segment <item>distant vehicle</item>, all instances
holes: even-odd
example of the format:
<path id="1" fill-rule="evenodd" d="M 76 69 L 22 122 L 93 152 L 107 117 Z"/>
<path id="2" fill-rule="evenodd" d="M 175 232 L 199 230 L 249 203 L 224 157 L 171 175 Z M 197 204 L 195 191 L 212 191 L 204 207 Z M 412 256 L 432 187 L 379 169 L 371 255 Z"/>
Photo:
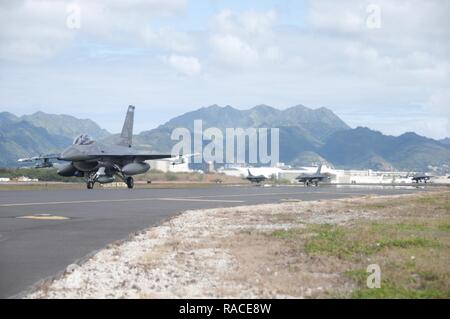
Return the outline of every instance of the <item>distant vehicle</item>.
<path id="1" fill-rule="evenodd" d="M 113 144 L 105 144 L 93 141 L 87 134 L 82 134 L 75 138 L 72 145 L 67 148 L 60 154 L 53 154 L 20 159 L 19 162 L 38 162 L 35 167 L 42 168 L 53 167 L 52 159 L 56 160 L 70 162 L 58 168 L 57 173 L 62 176 L 71 177 L 69 176 L 84 177 L 88 189 L 92 189 L 95 183 L 105 184 L 114 182 L 117 177 L 125 182 L 131 190 L 134 186 L 134 180 L 132 176 L 145 173 L 150 169 L 150 165 L 145 162 L 147 160 L 153 160 L 162 159 L 173 160 L 174 165 L 184 161 L 185 156 L 174 157 L 170 154 L 151 154 L 137 150 L 132 147 L 132 143 L 134 116 L 135 106 L 129 106 L 121 134 L 117 143 Z"/>
<path id="2" fill-rule="evenodd" d="M 267 180 L 269 178 L 265 177 L 267 176 L 261 175 L 256 176 L 251 174 L 250 169 L 248 169 L 248 176 L 245 178 L 248 180 L 252 183 L 260 184 L 262 182 Z"/>
<path id="3" fill-rule="evenodd" d="M 416 183 L 428 183 L 431 179 L 433 176 L 425 174 L 426 173 L 419 173 L 421 174 L 416 174 L 413 176 L 412 177 L 412 181 Z"/>
<path id="4" fill-rule="evenodd" d="M 315 174 L 302 174 L 296 177 L 296 180 L 301 183 L 304 183 L 305 186 L 308 187 L 312 185 L 318 186 L 319 182 L 321 182 L 325 180 L 329 180 L 331 178 L 327 175 L 321 173 L 322 165 L 323 164 L 320 164 Z"/>

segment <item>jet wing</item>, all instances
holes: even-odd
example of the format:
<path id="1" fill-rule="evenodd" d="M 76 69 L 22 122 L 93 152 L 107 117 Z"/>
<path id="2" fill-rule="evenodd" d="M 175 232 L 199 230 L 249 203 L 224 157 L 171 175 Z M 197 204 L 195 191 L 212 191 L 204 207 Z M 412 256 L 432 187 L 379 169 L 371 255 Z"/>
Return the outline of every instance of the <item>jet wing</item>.
<path id="1" fill-rule="evenodd" d="M 47 161 L 51 159 L 59 159 L 59 154 L 48 154 L 46 155 L 41 155 L 28 158 L 22 158 L 18 159 L 18 162 L 33 162 L 42 160 L 43 161 Z"/>
<path id="2" fill-rule="evenodd" d="M 145 160 L 154 160 L 163 159 L 172 158 L 172 155 L 170 154 L 147 154 L 145 155 L 136 155 L 135 157 L 136 159 L 144 161 Z"/>
<path id="3" fill-rule="evenodd" d="M 138 153 L 132 154 L 107 154 L 97 156 L 103 158 L 108 158 L 118 160 L 135 160 L 139 161 L 152 160 L 164 160 L 171 161 L 173 165 L 184 163 L 186 158 L 187 158 L 199 155 L 200 154 L 191 154 L 175 156 L 171 154 L 158 154 Z"/>
<path id="4" fill-rule="evenodd" d="M 172 158 L 172 154 L 143 154 L 138 153 L 136 154 L 119 154 L 115 155 L 111 154 L 100 155 L 98 156 L 99 158 L 117 160 L 135 160 L 142 161 L 149 160 L 168 159 Z"/>

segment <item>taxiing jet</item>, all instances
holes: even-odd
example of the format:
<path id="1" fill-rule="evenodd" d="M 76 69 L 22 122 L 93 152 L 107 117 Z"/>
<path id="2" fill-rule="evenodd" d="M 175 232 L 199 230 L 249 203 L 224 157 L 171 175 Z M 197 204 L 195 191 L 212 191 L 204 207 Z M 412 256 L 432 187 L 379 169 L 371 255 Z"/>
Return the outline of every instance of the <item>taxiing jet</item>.
<path id="1" fill-rule="evenodd" d="M 55 154 L 19 159 L 19 162 L 38 162 L 36 168 L 53 167 L 52 159 L 62 161 L 69 162 L 59 167 L 57 172 L 59 175 L 69 177 L 73 176 L 78 177 L 84 177 L 88 189 L 92 189 L 95 183 L 105 184 L 114 182 L 118 178 L 126 183 L 128 188 L 132 189 L 134 186 L 134 180 L 132 176 L 145 173 L 150 169 L 150 165 L 144 161 L 161 159 L 174 160 L 173 163 L 184 162 L 184 158 L 189 155 L 174 157 L 170 154 L 151 154 L 137 150 L 132 147 L 132 143 L 134 116 L 135 106 L 129 106 L 119 141 L 113 144 L 105 144 L 92 140 L 87 134 L 82 134 L 75 138 L 73 144 L 66 149 L 60 154 Z"/>
<path id="2" fill-rule="evenodd" d="M 252 183 L 260 184 L 262 182 L 268 179 L 266 176 L 262 175 L 260 175 L 256 176 L 251 174 L 250 169 L 248 169 L 248 176 L 245 178 L 248 180 Z"/>
<path id="3" fill-rule="evenodd" d="M 307 187 L 311 186 L 313 184 L 318 187 L 319 182 L 321 182 L 324 180 L 328 180 L 330 177 L 327 175 L 321 173 L 322 165 L 321 163 L 318 168 L 316 173 L 312 174 L 302 174 L 296 177 L 296 180 L 298 180 L 298 182 L 302 182 Z"/>
<path id="4" fill-rule="evenodd" d="M 428 175 L 423 173 L 419 174 L 416 174 L 412 176 L 412 181 L 416 183 L 428 183 L 433 176 Z"/>

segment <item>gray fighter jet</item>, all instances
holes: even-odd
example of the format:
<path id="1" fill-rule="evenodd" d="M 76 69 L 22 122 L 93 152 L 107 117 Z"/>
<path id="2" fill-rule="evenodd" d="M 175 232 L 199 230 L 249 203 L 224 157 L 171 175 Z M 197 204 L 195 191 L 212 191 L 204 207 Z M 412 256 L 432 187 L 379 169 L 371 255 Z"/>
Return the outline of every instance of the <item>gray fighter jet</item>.
<path id="1" fill-rule="evenodd" d="M 298 180 L 298 182 L 302 182 L 307 187 L 311 186 L 313 184 L 318 187 L 319 182 L 330 179 L 329 175 L 323 174 L 321 173 L 322 165 L 321 163 L 318 168 L 316 173 L 312 174 L 302 174 L 296 177 L 296 180 Z"/>
<path id="2" fill-rule="evenodd" d="M 425 174 L 426 173 L 421 173 L 420 175 L 419 173 L 412 176 L 412 181 L 416 183 L 422 183 L 420 182 L 427 183 L 431 180 L 431 179 L 433 176 Z"/>
<path id="3" fill-rule="evenodd" d="M 36 168 L 53 167 L 54 163 L 50 160 L 56 160 L 68 162 L 69 163 L 60 166 L 57 172 L 59 175 L 68 177 L 73 176 L 85 178 L 88 189 L 92 189 L 96 182 L 103 184 L 114 182 L 118 178 L 126 183 L 129 189 L 134 188 L 134 181 L 132 176 L 145 173 L 150 169 L 150 165 L 145 160 L 171 159 L 184 161 L 185 156 L 174 157 L 170 154 L 151 154 L 137 150 L 132 145 L 134 114 L 135 107 L 129 105 L 120 138 L 115 144 L 105 144 L 94 141 L 87 134 L 82 134 L 75 138 L 73 144 L 66 149 L 60 154 L 53 154 L 22 159 L 18 162 L 38 162 Z"/>
<path id="4" fill-rule="evenodd" d="M 260 175 L 256 176 L 251 174 L 250 169 L 248 169 L 248 176 L 245 178 L 248 180 L 252 183 L 260 184 L 262 182 L 268 179 L 267 178 L 267 177 L 263 175 Z"/>

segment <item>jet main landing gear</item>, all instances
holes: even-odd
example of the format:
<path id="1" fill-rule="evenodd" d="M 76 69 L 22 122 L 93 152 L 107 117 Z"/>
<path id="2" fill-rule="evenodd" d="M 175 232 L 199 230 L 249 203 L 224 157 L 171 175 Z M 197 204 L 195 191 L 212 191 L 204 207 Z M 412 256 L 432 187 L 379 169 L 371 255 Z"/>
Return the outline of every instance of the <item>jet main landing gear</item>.
<path id="1" fill-rule="evenodd" d="M 133 189 L 134 187 L 134 181 L 133 177 L 127 177 L 125 181 L 126 181 L 127 186 L 129 189 Z"/>
<path id="2" fill-rule="evenodd" d="M 92 189 L 94 188 L 94 185 L 96 181 L 96 173 L 94 172 L 90 172 L 87 177 L 86 182 L 87 189 L 91 190 Z"/>

